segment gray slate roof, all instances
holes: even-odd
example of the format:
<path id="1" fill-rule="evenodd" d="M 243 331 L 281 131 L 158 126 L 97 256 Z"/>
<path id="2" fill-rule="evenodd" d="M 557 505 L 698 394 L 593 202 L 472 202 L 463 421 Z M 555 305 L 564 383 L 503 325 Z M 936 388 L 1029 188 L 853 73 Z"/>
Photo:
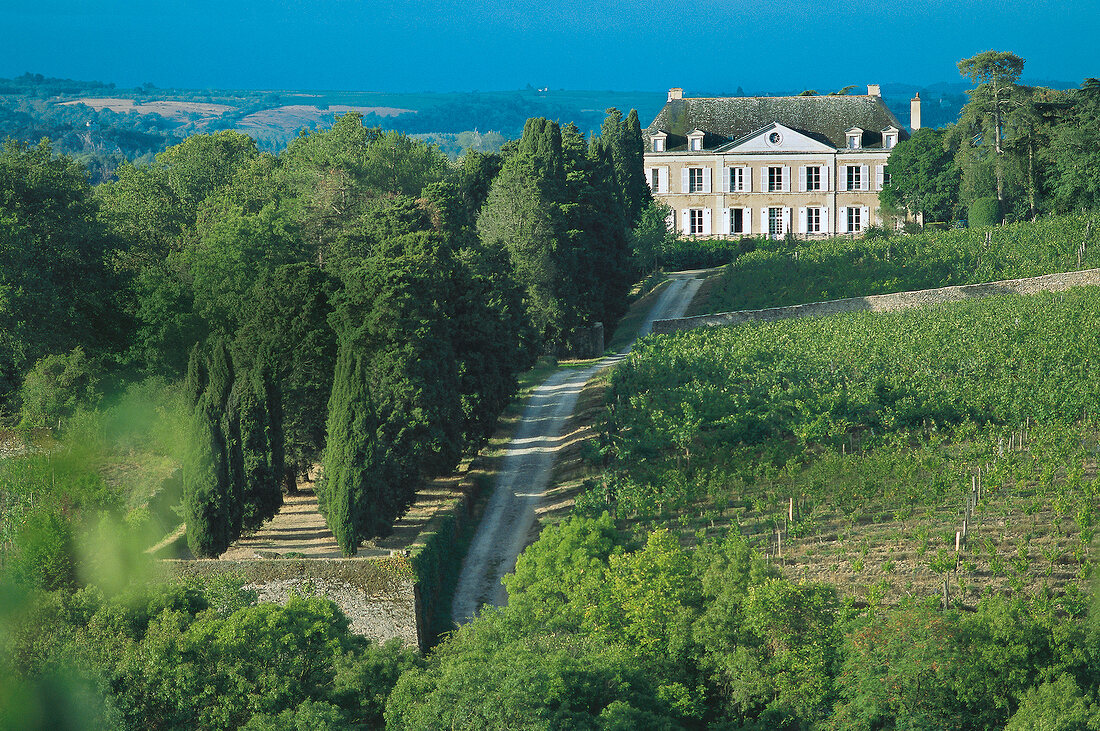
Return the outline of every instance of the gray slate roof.
<path id="1" fill-rule="evenodd" d="M 672 150 L 686 144 L 686 134 L 696 128 L 707 131 L 706 148 L 713 148 L 718 137 L 723 142 L 735 140 L 775 122 L 803 133 L 812 138 L 837 148 L 846 147 L 846 131 L 854 126 L 866 130 L 863 141 L 864 148 L 881 146 L 881 130 L 891 126 L 900 130 L 899 140 L 909 137 L 903 126 L 878 96 L 858 95 L 836 96 L 748 97 L 688 98 L 668 101 L 645 132 L 648 136 L 660 130 L 669 132 L 668 149 Z"/>

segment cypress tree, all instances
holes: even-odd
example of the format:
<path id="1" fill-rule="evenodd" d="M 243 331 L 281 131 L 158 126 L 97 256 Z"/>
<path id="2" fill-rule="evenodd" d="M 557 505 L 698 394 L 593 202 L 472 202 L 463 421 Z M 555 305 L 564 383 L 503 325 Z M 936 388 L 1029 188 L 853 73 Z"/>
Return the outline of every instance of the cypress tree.
<path id="1" fill-rule="evenodd" d="M 526 290 L 530 316 L 544 343 L 549 346 L 556 345 L 576 323 L 574 298 L 562 297 L 562 290 L 570 287 L 575 270 L 564 209 L 566 202 L 566 174 L 561 130 L 557 124 L 545 119 L 529 119 L 514 152 L 508 156 L 500 172 L 493 181 L 487 200 L 478 218 L 478 231 L 486 247 L 507 250 L 517 280 Z"/>
<path id="2" fill-rule="evenodd" d="M 196 343 L 190 351 L 184 385 L 184 391 L 190 407 L 194 408 L 207 386 L 208 378 L 207 366 L 201 348 L 200 343 Z"/>
<path id="3" fill-rule="evenodd" d="M 281 386 L 275 375 L 275 369 L 270 352 L 266 352 L 258 361 L 258 388 L 263 397 L 266 411 L 268 452 L 271 469 L 271 483 L 263 493 L 261 514 L 267 519 L 274 516 L 283 504 L 281 487 L 286 463 L 286 450 L 284 424 L 283 397 Z"/>
<path id="4" fill-rule="evenodd" d="M 219 471 L 217 475 L 220 491 L 227 509 L 227 531 L 232 542 L 240 533 L 242 524 L 242 488 L 244 481 L 239 427 L 240 409 L 239 398 L 235 397 L 234 387 L 235 381 L 232 357 L 225 340 L 220 338 L 213 344 L 208 371 L 208 382 L 205 394 L 211 414 L 212 422 L 211 427 L 216 433 L 216 439 L 222 446 L 222 453 L 218 461 Z"/>
<path id="5" fill-rule="evenodd" d="M 234 374 L 232 358 L 225 340 L 220 337 L 213 345 L 208 372 L 208 387 L 213 405 L 217 408 L 224 409 L 228 403 L 234 382 Z"/>
<path id="6" fill-rule="evenodd" d="M 327 424 L 328 437 L 322 458 L 323 474 L 317 486 L 319 506 L 343 553 L 350 556 L 355 554 L 361 541 L 382 526 L 384 519 L 378 512 L 383 508 L 381 496 L 383 484 L 375 463 L 377 423 L 367 386 L 362 353 L 349 339 L 342 339 L 338 355 Z"/>
<path id="7" fill-rule="evenodd" d="M 625 194 L 625 202 L 628 224 L 634 226 L 639 221 L 642 211 L 652 198 L 651 192 L 645 178 L 644 165 L 644 146 L 638 113 L 636 109 L 632 109 L 627 116 L 619 142 L 620 155 L 616 160 L 616 165 L 620 175 L 620 182 Z"/>
<path id="8" fill-rule="evenodd" d="M 230 392 L 227 403 L 222 415 L 221 428 L 225 438 L 227 471 L 226 482 L 226 493 L 229 505 L 230 530 L 234 539 L 242 533 L 245 508 L 245 495 L 246 483 L 244 447 L 241 426 L 242 411 L 248 406 L 241 402 L 248 397 L 242 392 L 248 388 L 236 382 Z"/>
<path id="9" fill-rule="evenodd" d="M 236 385 L 234 398 L 238 415 L 240 466 L 242 474 L 241 500 L 242 528 L 248 530 L 254 530 L 274 515 L 281 503 L 281 495 L 272 466 L 272 460 L 267 395 L 262 378 L 261 368 L 256 367 L 249 371 L 242 373 Z"/>
<path id="10" fill-rule="evenodd" d="M 197 557 L 216 557 L 225 551 L 230 542 L 230 521 L 228 499 L 224 486 L 224 476 L 228 470 L 225 461 L 226 448 L 220 427 L 221 412 L 213 407 L 208 394 L 202 394 L 193 410 L 190 442 L 183 464 L 183 500 L 187 530 L 187 541 L 190 551 Z"/>

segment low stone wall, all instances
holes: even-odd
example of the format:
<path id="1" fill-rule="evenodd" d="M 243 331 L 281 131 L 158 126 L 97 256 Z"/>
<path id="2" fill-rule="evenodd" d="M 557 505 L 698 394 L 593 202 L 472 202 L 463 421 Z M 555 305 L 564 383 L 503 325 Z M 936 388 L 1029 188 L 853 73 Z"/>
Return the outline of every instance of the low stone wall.
<path id="1" fill-rule="evenodd" d="M 1079 286 L 1100 285 L 1100 268 L 1026 278 L 968 285 L 963 285 L 826 301 L 757 310 L 750 310 L 655 321 L 652 333 L 669 333 L 698 328 L 733 325 L 754 321 L 767 321 L 806 317 L 824 316 L 838 313 L 861 311 L 884 312 L 1004 294 L 1032 294 L 1045 291 L 1060 291 Z"/>
<path id="2" fill-rule="evenodd" d="M 425 649 L 425 633 L 421 619 L 418 593 L 409 559 L 403 556 L 376 558 L 318 559 L 192 560 L 168 560 L 163 563 L 175 576 L 204 578 L 219 574 L 241 575 L 248 583 L 245 588 L 256 591 L 260 601 L 283 603 L 294 593 L 320 595 L 333 601 L 350 620 L 352 632 L 380 642 L 397 637 L 407 646 Z"/>

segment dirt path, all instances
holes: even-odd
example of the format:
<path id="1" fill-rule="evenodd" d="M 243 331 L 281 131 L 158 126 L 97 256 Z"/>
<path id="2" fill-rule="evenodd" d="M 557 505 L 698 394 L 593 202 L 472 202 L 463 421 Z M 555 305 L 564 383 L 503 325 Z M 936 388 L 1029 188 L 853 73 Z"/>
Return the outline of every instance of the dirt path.
<path id="1" fill-rule="evenodd" d="M 535 511 L 549 482 L 554 458 L 562 440 L 562 431 L 586 382 L 598 371 L 620 362 L 629 352 L 629 346 L 618 353 L 583 367 L 558 371 L 532 393 L 514 437 L 507 447 L 493 492 L 464 562 L 453 602 L 452 617 L 457 624 L 473 618 L 483 604 L 502 606 L 507 603 L 507 593 L 501 582 L 503 576 L 513 570 L 517 557 L 525 546 L 534 521 Z M 655 320 L 682 317 L 702 282 L 697 271 L 670 273 L 670 282 L 639 328 L 639 335 L 649 334 Z"/>

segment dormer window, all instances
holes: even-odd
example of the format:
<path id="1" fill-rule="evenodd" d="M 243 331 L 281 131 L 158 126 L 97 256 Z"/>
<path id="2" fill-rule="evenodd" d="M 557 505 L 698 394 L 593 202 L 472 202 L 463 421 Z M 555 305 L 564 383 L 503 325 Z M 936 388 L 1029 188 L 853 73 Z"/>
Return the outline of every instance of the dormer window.
<path id="1" fill-rule="evenodd" d="M 849 133 L 847 136 L 847 149 L 860 149 L 861 143 L 861 135 L 858 133 Z"/>
<path id="2" fill-rule="evenodd" d="M 651 137 L 652 147 L 652 152 L 664 152 L 666 149 L 666 143 L 667 133 L 663 132 L 659 132 Z"/>
<path id="3" fill-rule="evenodd" d="M 688 147 L 689 151 L 699 151 L 703 150 L 703 146 L 704 132 L 697 129 L 688 134 Z"/>
<path id="4" fill-rule="evenodd" d="M 698 151 L 702 149 L 702 138 L 693 138 L 689 141 L 690 145 L 690 149 L 693 151 Z"/>
<path id="5" fill-rule="evenodd" d="M 891 149 L 898 143 L 898 130 L 891 127 L 883 131 L 883 145 L 884 149 Z"/>

